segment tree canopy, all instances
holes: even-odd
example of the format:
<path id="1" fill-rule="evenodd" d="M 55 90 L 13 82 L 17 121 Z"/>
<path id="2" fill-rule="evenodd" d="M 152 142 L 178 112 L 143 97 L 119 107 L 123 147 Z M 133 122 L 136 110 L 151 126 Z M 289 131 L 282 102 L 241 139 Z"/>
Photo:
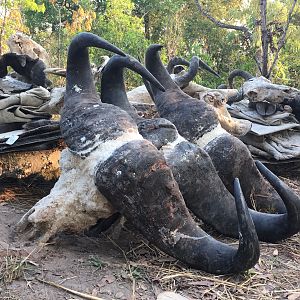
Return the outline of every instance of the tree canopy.
<path id="1" fill-rule="evenodd" d="M 121 1 L 110 0 L 0 0 L 0 21 L 2 25 L 0 33 L 0 44 L 2 53 L 8 51 L 5 42 L 9 35 L 18 30 L 27 33 L 50 52 L 52 66 L 65 66 L 67 48 L 71 38 L 79 31 L 90 31 L 97 34 L 115 44 L 128 53 L 142 60 L 146 49 L 151 43 L 160 43 L 165 46 L 162 55 L 165 62 L 170 58 L 176 55 L 189 59 L 195 54 L 205 61 L 221 75 L 223 79 L 218 79 L 206 73 L 201 73 L 198 78 L 201 83 L 210 87 L 214 87 L 225 81 L 229 72 L 237 68 L 245 70 L 255 74 L 261 74 L 261 68 L 267 67 L 273 81 L 299 87 L 300 59 L 300 10 L 299 3 L 294 0 L 272 0 L 267 1 L 247 0 L 196 1 L 192 0 L 127 0 Z M 98 65 L 104 52 L 92 50 L 91 58 Z M 219 24 L 228 24 L 236 27 L 244 27 L 249 31 L 237 30 Z M 138 84 L 137 77 L 130 74 L 131 85 Z M 263 55 L 268 55 L 267 66 L 262 64 Z M 262 3 L 265 3 L 265 16 L 260 11 Z M 283 45 L 280 44 L 284 31 L 286 31 Z M 264 43 L 267 43 L 268 51 L 264 52 Z M 262 39 L 263 23 L 266 34 Z M 277 62 L 272 67 L 275 57 Z"/>

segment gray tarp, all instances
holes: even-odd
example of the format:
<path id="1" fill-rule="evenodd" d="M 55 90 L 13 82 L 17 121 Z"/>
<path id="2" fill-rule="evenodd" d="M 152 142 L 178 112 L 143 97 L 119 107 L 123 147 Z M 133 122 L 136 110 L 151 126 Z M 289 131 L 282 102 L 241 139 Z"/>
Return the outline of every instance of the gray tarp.
<path id="1" fill-rule="evenodd" d="M 50 100 L 50 92 L 46 89 L 42 87 L 37 87 L 17 94 L 7 95 L 2 94 L 0 100 L 0 124 L 7 123 L 14 123 L 19 122 L 24 123 L 28 122 L 32 120 L 41 119 L 50 119 L 51 115 L 45 112 L 40 111 L 40 107 L 45 103 Z"/>

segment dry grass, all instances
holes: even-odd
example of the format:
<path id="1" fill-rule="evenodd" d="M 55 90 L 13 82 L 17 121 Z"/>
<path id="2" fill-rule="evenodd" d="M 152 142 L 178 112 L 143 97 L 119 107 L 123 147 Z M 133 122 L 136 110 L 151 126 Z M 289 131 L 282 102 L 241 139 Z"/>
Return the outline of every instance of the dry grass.
<path id="1" fill-rule="evenodd" d="M 0 203 L 7 203 L 17 208 L 23 209 L 27 209 L 31 207 L 39 200 L 45 196 L 49 194 L 50 191 L 54 184 L 54 181 L 49 181 L 49 182 L 42 180 L 38 177 L 32 178 L 19 180 L 13 179 L 6 179 L 0 180 Z"/>
<path id="2" fill-rule="evenodd" d="M 143 280 L 157 284 L 164 290 L 169 290 L 183 293 L 195 299 L 284 299 L 300 299 L 300 298 L 300 234 L 292 238 L 279 244 L 273 244 L 261 243 L 261 256 L 258 264 L 253 268 L 244 274 L 229 276 L 218 276 L 212 275 L 199 271 L 187 268 L 179 262 L 168 256 L 155 247 L 142 240 L 140 244 L 134 247 L 127 252 L 122 251 L 131 269 L 136 268 L 143 274 Z M 235 240 L 225 238 L 221 239 L 229 244 L 236 244 Z"/>
<path id="3" fill-rule="evenodd" d="M 194 299 L 258 299 L 262 300 L 277 299 L 300 300 L 300 234 L 278 244 L 261 243 L 261 257 L 256 266 L 243 274 L 228 276 L 216 276 L 188 268 L 171 257 L 166 255 L 139 236 L 129 249 L 119 246 L 118 241 L 114 241 L 108 237 L 107 238 L 111 243 L 124 257 L 124 264 L 120 266 L 120 271 L 125 267 L 132 283 L 132 299 L 139 299 L 135 292 L 140 284 L 148 286 L 157 286 L 163 290 L 174 291 Z M 34 263 L 30 261 L 30 254 L 25 257 L 8 252 L 0 261 L 0 280 L 7 284 L 19 278 L 24 278 L 27 268 Z M 42 185 L 33 190 L 32 185 L 18 187 L 14 189 L 6 189 L 3 195 L 15 207 L 31 207 L 33 203 L 43 195 L 48 193 L 51 186 L 46 187 Z M 282 179 L 300 194 L 300 181 L 284 178 Z M 210 229 L 204 227 L 217 238 L 229 244 L 237 245 L 237 241 L 220 236 Z M 14 300 L 13 296 L 3 294 L 3 299 Z M 12 201 L 18 197 L 18 201 Z"/>
<path id="4" fill-rule="evenodd" d="M 33 265 L 37 266 L 36 265 L 35 263 L 29 260 L 30 257 L 35 250 L 35 249 L 25 257 L 22 257 L 21 253 L 9 251 L 9 249 L 7 249 L 7 255 L 3 257 L 0 257 L 0 283 L 5 285 L 10 283 L 15 280 L 24 277 L 24 273 L 26 269 L 28 269 Z"/>

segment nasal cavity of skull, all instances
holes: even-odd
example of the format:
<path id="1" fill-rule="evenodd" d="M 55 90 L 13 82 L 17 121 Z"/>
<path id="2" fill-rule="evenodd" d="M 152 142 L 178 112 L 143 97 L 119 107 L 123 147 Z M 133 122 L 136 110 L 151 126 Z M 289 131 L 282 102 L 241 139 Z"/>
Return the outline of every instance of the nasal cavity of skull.
<path id="1" fill-rule="evenodd" d="M 247 94 L 247 96 L 250 98 L 248 99 L 255 100 L 257 97 L 257 92 L 253 91 L 249 91 Z"/>
<path id="2" fill-rule="evenodd" d="M 275 113 L 277 108 L 276 104 L 271 103 L 267 102 L 257 102 L 256 105 L 256 111 L 262 116 L 269 116 Z"/>

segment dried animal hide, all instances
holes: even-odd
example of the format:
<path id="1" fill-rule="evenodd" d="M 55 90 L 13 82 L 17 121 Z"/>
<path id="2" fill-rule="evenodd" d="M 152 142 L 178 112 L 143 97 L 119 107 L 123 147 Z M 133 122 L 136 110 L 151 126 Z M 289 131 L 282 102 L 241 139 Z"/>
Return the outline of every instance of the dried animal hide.
<path id="1" fill-rule="evenodd" d="M 250 132 L 245 136 L 239 137 L 248 147 L 252 154 L 266 159 L 285 160 L 300 157 L 300 131 L 297 130 L 300 126 L 299 122 L 295 119 L 293 115 L 286 111 L 279 111 L 272 115 L 263 117 L 254 109 L 250 108 L 248 105 L 249 101 L 244 100 L 231 105 L 228 110 L 232 116 L 252 121 L 252 127 Z"/>
<path id="2" fill-rule="evenodd" d="M 227 107 L 229 112 L 231 116 L 238 118 L 245 119 L 259 124 L 268 125 L 279 125 L 283 123 L 284 122 L 296 122 L 297 124 L 297 121 L 292 114 L 288 111 L 278 111 L 274 114 L 269 116 L 262 116 L 254 109 L 249 107 L 249 101 L 247 100 L 243 100 L 239 102 L 237 102 Z"/>
<path id="3" fill-rule="evenodd" d="M 24 54 L 29 56 L 33 58 L 38 58 L 42 60 L 47 66 L 49 62 L 49 56 L 46 50 L 40 45 L 34 41 L 28 36 L 22 33 L 18 32 L 9 37 L 7 44 L 9 47 L 11 52 L 19 54 Z"/>
<path id="4" fill-rule="evenodd" d="M 42 105 L 39 109 L 39 111 L 48 112 L 46 113 L 55 114 L 59 114 L 64 102 L 64 98 L 65 92 L 66 91 L 65 87 L 59 87 L 57 88 L 53 88 L 51 91 L 50 100 L 49 100 Z"/>
<path id="5" fill-rule="evenodd" d="M 252 135 L 247 135 L 241 138 L 242 141 L 248 145 L 248 147 L 252 154 L 260 156 L 267 159 L 274 159 L 279 161 L 282 160 L 286 160 L 300 157 L 300 131 L 290 130 L 286 130 L 260 137 L 255 137 L 251 134 Z"/>
<path id="6" fill-rule="evenodd" d="M 247 120 L 241 120 L 232 118 L 228 111 L 226 107 L 227 98 L 221 92 L 215 91 L 207 91 L 200 94 L 200 100 L 203 100 L 214 107 L 221 125 L 226 131 L 236 136 L 242 136 L 246 134 L 250 131 L 251 127 L 251 122 Z"/>
<path id="7" fill-rule="evenodd" d="M 44 104 L 45 102 L 50 100 L 50 92 L 42 87 L 38 87 L 18 94 L 8 95 L 0 100 L 0 124 L 3 123 L 28 122 L 34 119 L 48 119 L 52 116 L 45 112 L 39 110 L 40 106 Z"/>
<path id="8" fill-rule="evenodd" d="M 242 85 L 243 93 L 244 97 L 251 102 L 262 102 L 267 101 L 270 103 L 277 104 L 281 103 L 286 99 L 290 99 L 300 95 L 300 91 L 298 89 L 294 88 L 284 85 L 274 84 L 269 80 L 262 76 L 260 77 L 255 77 L 248 80 Z"/>
<path id="9" fill-rule="evenodd" d="M 56 142 L 61 139 L 61 135 L 59 123 L 58 121 L 46 120 L 39 120 L 26 123 L 23 127 L 25 129 L 17 130 L 0 134 L 0 153 L 4 153 L 16 151 L 31 151 L 36 150 L 49 149 L 56 145 Z"/>

